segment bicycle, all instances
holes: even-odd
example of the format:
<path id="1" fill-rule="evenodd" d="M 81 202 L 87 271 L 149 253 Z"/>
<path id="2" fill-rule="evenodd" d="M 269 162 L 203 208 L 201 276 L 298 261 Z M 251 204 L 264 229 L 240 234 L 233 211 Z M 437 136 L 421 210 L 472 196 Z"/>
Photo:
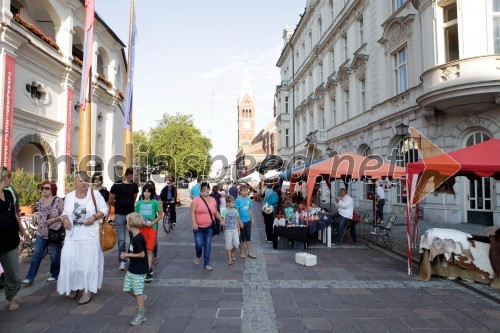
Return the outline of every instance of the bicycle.
<path id="1" fill-rule="evenodd" d="M 32 217 L 24 216 L 21 217 L 21 221 L 25 230 L 29 237 L 28 239 L 21 239 L 19 246 L 19 257 L 23 262 L 30 263 L 33 255 L 35 246 L 35 242 L 37 226 L 37 215 L 30 216 Z M 47 255 L 49 251 L 49 247 L 47 246 L 44 251 L 42 258 L 43 258 Z"/>
<path id="2" fill-rule="evenodd" d="M 165 210 L 164 208 L 164 213 L 162 221 L 164 229 L 166 233 L 169 233 L 174 226 L 173 223 L 170 218 L 170 206 L 171 202 L 163 202 L 165 208 L 165 204 L 166 206 Z"/>

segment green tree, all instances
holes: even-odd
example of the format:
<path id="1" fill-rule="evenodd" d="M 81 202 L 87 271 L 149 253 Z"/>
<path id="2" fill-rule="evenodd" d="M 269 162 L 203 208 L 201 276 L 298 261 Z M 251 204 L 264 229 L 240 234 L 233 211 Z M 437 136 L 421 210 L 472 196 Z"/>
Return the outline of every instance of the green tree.
<path id="1" fill-rule="evenodd" d="M 153 166 L 153 156 L 151 150 L 151 146 L 150 137 L 148 133 L 142 130 L 138 130 L 133 133 L 133 154 L 135 163 L 140 167 L 141 171 L 141 175 L 143 174 L 145 175 L 150 173 L 152 171 L 147 169 Z"/>
<path id="2" fill-rule="evenodd" d="M 153 160 L 154 165 L 161 170 L 166 169 L 174 180 L 180 177 L 194 177 L 200 174 L 207 174 L 210 167 L 210 151 L 212 147 L 211 140 L 203 136 L 201 132 L 194 124 L 194 120 L 192 115 L 178 114 L 174 115 L 164 114 L 158 125 L 152 128 L 149 136 L 150 150 Z"/>

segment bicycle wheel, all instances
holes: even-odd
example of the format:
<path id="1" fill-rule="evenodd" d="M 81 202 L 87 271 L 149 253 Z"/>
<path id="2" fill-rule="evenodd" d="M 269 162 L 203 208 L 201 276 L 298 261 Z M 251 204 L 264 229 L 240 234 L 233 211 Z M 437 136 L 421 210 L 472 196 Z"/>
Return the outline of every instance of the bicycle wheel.
<path id="1" fill-rule="evenodd" d="M 21 242 L 19 245 L 19 258 L 23 261 L 27 263 L 31 263 L 32 255 L 33 257 L 34 247 L 34 243 L 30 242 Z"/>
<path id="2" fill-rule="evenodd" d="M 164 214 L 163 219 L 163 226 L 166 233 L 169 233 L 171 229 L 170 218 L 169 214 Z"/>

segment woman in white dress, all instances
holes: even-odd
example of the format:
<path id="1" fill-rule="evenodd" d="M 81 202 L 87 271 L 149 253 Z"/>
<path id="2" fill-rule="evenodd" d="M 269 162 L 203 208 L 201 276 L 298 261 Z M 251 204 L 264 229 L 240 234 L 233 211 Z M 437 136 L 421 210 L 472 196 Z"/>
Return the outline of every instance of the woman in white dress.
<path id="1" fill-rule="evenodd" d="M 108 207 L 100 192 L 89 188 L 89 178 L 86 172 L 80 170 L 75 176 L 75 191 L 68 193 L 65 199 L 64 210 L 62 214 L 66 235 L 61 255 L 61 264 L 57 287 L 59 294 L 66 294 L 73 299 L 77 298 L 80 290 L 85 291 L 79 301 L 79 305 L 89 303 L 93 296 L 102 285 L 104 260 L 99 237 L 99 224 L 108 213 Z M 92 196 L 92 192 L 95 199 L 95 204 Z"/>

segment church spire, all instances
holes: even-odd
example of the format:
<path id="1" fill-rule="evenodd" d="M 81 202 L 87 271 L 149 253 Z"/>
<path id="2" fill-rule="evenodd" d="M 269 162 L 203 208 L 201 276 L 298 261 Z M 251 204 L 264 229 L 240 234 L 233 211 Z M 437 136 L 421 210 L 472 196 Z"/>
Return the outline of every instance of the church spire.
<path id="1" fill-rule="evenodd" d="M 247 61 L 245 58 L 244 69 L 241 84 L 238 101 L 240 103 L 245 95 L 248 94 L 252 100 L 254 99 L 252 86 L 251 83 L 247 65 Z"/>

